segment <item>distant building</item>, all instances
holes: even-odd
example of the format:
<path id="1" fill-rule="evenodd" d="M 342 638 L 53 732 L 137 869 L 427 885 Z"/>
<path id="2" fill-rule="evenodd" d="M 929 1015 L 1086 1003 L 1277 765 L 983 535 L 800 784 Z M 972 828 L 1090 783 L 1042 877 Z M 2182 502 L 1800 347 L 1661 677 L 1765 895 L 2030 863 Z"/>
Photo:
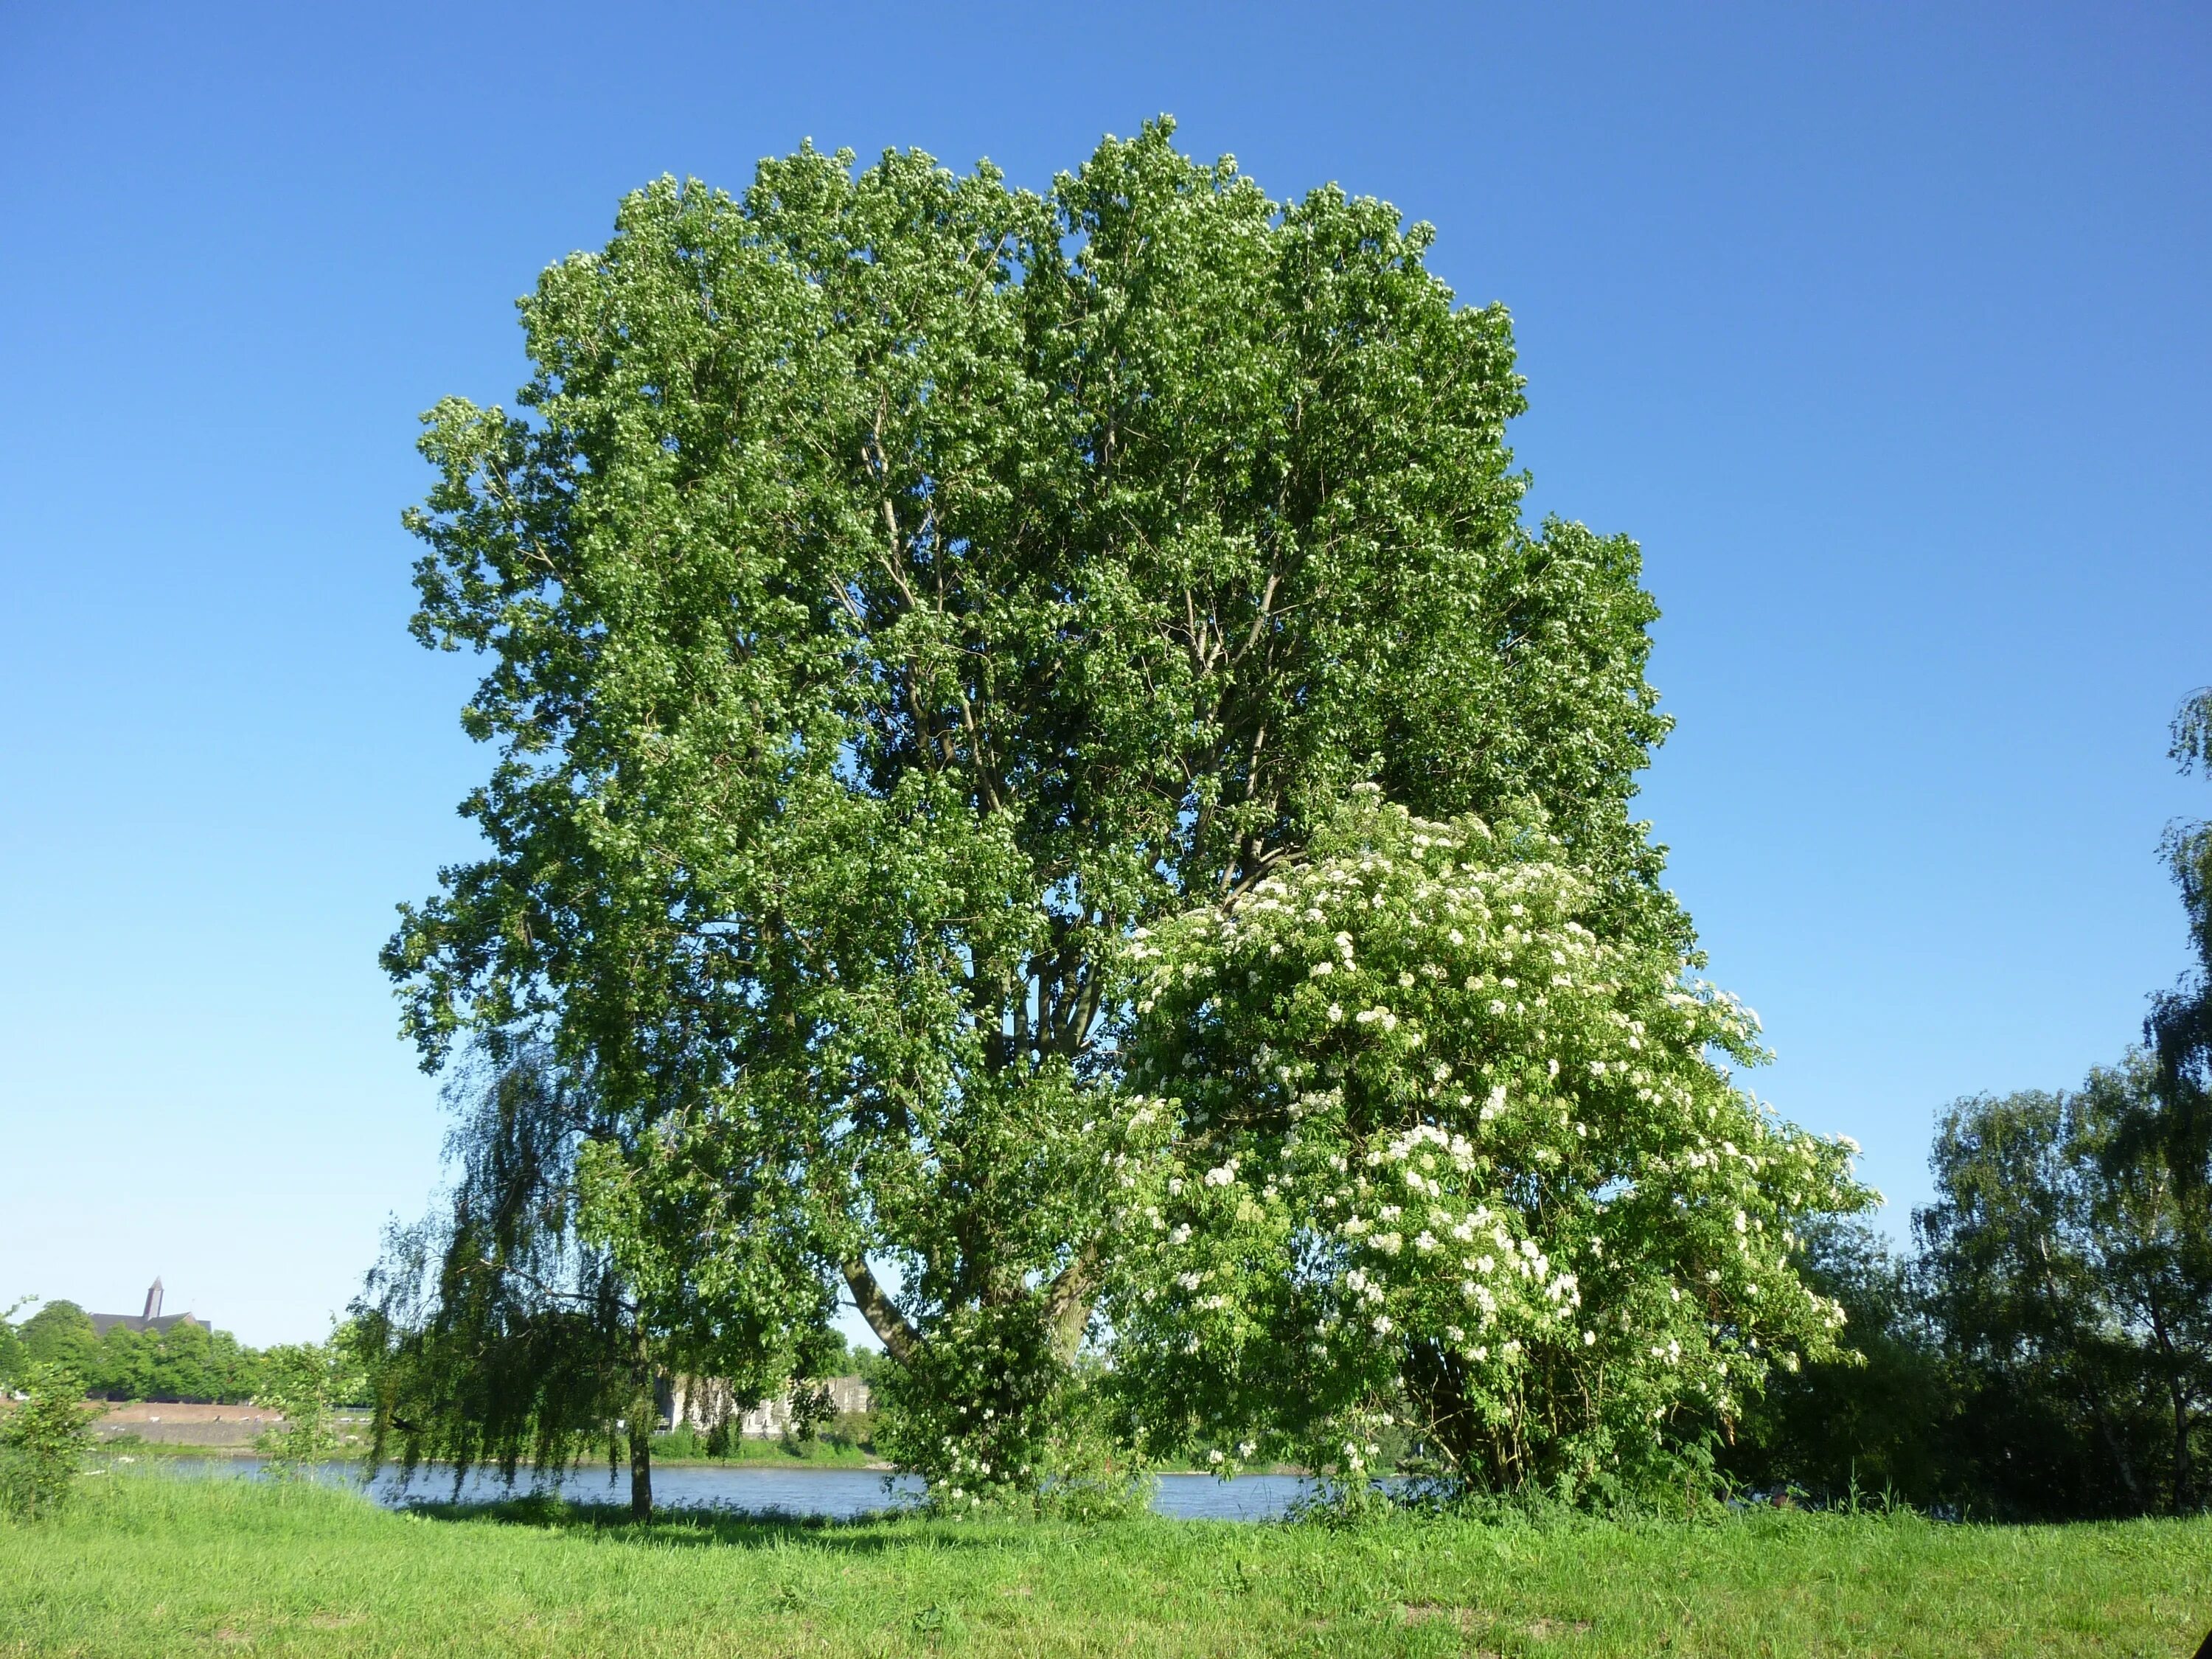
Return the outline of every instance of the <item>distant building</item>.
<path id="1" fill-rule="evenodd" d="M 147 1292 L 143 1312 L 139 1316 L 94 1313 L 88 1314 L 96 1335 L 104 1336 L 110 1329 L 118 1327 L 135 1332 L 164 1333 L 179 1324 L 203 1326 L 206 1324 L 190 1311 L 173 1316 L 163 1316 L 164 1288 L 158 1275 Z"/>
<path id="2" fill-rule="evenodd" d="M 705 1431 L 724 1423 L 733 1425 L 738 1434 L 746 1438 L 781 1437 L 796 1427 L 795 1402 L 788 1388 L 779 1398 L 753 1402 L 742 1409 L 728 1382 L 717 1379 L 679 1374 L 665 1386 L 660 1404 L 664 1422 L 671 1428 L 687 1426 Z M 823 1379 L 833 1414 L 866 1413 L 873 1404 L 869 1385 L 855 1376 Z"/>

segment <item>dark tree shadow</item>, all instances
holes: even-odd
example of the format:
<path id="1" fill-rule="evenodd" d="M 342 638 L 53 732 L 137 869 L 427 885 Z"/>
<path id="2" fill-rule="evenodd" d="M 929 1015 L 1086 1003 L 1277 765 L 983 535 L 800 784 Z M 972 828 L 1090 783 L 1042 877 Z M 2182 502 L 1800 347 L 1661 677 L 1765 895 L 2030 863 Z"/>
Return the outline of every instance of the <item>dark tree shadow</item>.
<path id="1" fill-rule="evenodd" d="M 873 1554 L 908 1547 L 926 1534 L 933 1549 L 996 1546 L 995 1528 L 944 1527 L 908 1511 L 886 1508 L 842 1519 L 771 1508 L 686 1505 L 658 1510 L 650 1522 L 638 1523 L 623 1504 L 580 1503 L 544 1493 L 520 1493 L 512 1498 L 460 1501 L 410 1498 L 394 1506 L 404 1513 L 437 1522 L 489 1523 L 645 1540 L 661 1546 L 753 1549 L 797 1545 L 854 1554 Z"/>

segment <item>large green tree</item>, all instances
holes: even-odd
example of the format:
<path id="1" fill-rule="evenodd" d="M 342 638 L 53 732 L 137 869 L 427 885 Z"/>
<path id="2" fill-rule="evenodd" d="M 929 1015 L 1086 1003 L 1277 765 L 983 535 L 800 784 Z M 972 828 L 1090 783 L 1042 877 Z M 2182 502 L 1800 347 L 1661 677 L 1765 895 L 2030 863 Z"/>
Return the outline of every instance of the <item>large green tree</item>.
<path id="1" fill-rule="evenodd" d="M 1099 1124 L 1121 1087 L 1122 943 L 1134 927 L 1267 879 L 1358 782 L 1427 816 L 1511 811 L 1544 822 L 1605 896 L 1652 888 L 1660 860 L 1626 805 L 1665 721 L 1643 676 L 1653 610 L 1632 544 L 1561 522 L 1528 529 L 1504 428 L 1523 404 L 1504 313 L 1462 306 L 1426 266 L 1430 230 L 1332 188 L 1278 203 L 1235 169 L 1180 155 L 1163 120 L 1033 194 L 907 151 L 865 169 L 810 149 L 763 164 L 742 198 L 665 179 L 625 200 L 611 244 L 550 267 L 521 310 L 535 372 L 516 414 L 449 400 L 429 415 L 418 637 L 492 658 L 465 721 L 500 757 L 466 807 L 489 846 L 405 919 L 386 956 L 428 1064 L 464 1032 L 505 1043 L 545 1036 L 629 1127 L 594 1190 L 618 1259 L 734 1297 L 779 1240 L 854 1297 L 906 1378 L 908 1461 L 942 1476 L 945 1443 L 1029 1482 L 1049 1454 L 1037 1430 L 1093 1316 L 1109 1195 Z"/>

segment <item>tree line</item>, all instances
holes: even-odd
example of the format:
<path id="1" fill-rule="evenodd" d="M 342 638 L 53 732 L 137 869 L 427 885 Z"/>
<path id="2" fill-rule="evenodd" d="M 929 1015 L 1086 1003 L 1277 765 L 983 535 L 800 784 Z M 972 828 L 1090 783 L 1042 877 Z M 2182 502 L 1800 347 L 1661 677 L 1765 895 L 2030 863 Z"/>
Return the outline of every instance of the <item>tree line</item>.
<path id="1" fill-rule="evenodd" d="M 17 1325 L 0 1319 L 0 1387 L 14 1383 L 34 1365 L 56 1366 L 77 1379 L 87 1396 L 112 1401 L 163 1401 L 235 1404 L 250 1402 L 262 1388 L 265 1355 L 239 1342 L 230 1333 L 180 1321 L 161 1330 L 137 1331 L 118 1323 L 98 1333 L 87 1312 L 71 1301 L 49 1301 Z"/>
<path id="2" fill-rule="evenodd" d="M 949 1510 L 1126 1506 L 1149 1462 L 1302 1463 L 1356 1504 L 1386 1462 L 1444 1493 L 1529 1488 L 1590 1503 L 1712 1482 L 1757 1435 L 1770 1380 L 1842 1375 L 1852 1314 L 1827 1241 L 1872 1204 L 1844 1141 L 1804 1133 L 1745 1085 L 1763 1054 L 1755 1016 L 1716 987 L 1633 797 L 1668 722 L 1645 675 L 1654 605 L 1633 541 L 1557 519 L 1530 526 L 1505 428 L 1524 404 L 1504 308 L 1462 306 L 1427 266 L 1433 230 L 1332 186 L 1278 202 L 1236 167 L 1180 155 L 1163 119 L 1033 192 L 910 151 L 770 159 L 740 196 L 665 179 L 623 201 L 611 242 L 549 267 L 520 308 L 533 373 L 513 411 L 449 398 L 427 415 L 416 637 L 488 661 L 462 723 L 495 757 L 462 808 L 483 842 L 402 918 L 383 956 L 421 1059 L 452 1091 L 453 1186 L 422 1224 L 397 1232 L 354 1312 L 375 1389 L 379 1449 L 514 1469 L 626 1438 L 635 1507 L 648 1510 L 657 1393 L 672 1373 L 711 1374 L 753 1399 L 823 1374 L 840 1309 L 857 1310 L 884 1350 L 878 1443 Z"/>
<path id="3" fill-rule="evenodd" d="M 2071 1090 L 1963 1098 L 1942 1114 L 1931 1154 L 1936 1200 L 1914 1214 L 1911 1248 L 1900 1253 L 1862 1225 L 1829 1223 L 1810 1232 L 1802 1269 L 1846 1309 L 1851 1356 L 1776 1378 L 1728 1461 L 1743 1478 L 1837 1496 L 1856 1486 L 1930 1507 L 2033 1519 L 2192 1511 L 2212 1499 L 2212 1158 L 2208 1158 L 2207 1085 L 2212 1053 L 2212 830 L 2197 821 L 2172 829 L 2164 852 L 2183 899 L 2196 965 L 2174 988 L 2154 997 L 2141 1045 Z M 2206 763 L 2212 692 L 2200 692 L 2185 705 L 2173 726 L 2173 757 L 2187 769 Z"/>

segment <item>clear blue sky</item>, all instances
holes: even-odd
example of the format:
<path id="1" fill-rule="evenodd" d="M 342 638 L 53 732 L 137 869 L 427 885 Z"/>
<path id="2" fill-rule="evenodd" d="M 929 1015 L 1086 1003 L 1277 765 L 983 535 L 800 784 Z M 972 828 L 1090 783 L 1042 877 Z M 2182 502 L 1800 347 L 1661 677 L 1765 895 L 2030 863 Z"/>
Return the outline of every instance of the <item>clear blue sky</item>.
<path id="1" fill-rule="evenodd" d="M 1794 1117 L 1867 1143 L 1866 1170 L 1902 1207 L 1923 1197 L 1929 1122 L 1960 1092 L 2068 1084 L 2135 1038 L 2147 995 L 2185 965 L 2179 908 L 2154 854 L 2169 817 L 2212 809 L 2212 787 L 2172 774 L 2163 728 L 2179 698 L 2210 679 L 2212 13 L 2199 6 L 1519 6 L 489 7 L 8 6 L 0 15 L 0 1308 L 21 1292 L 134 1310 L 149 1279 L 255 1343 L 315 1334 L 353 1291 L 390 1213 L 417 1214 L 435 1180 L 442 1115 L 403 1045 L 374 956 L 399 901 L 468 846 L 453 805 L 487 763 L 455 726 L 471 668 L 407 641 L 415 415 L 444 392 L 503 399 L 526 372 L 511 303 L 550 259 L 605 240 L 619 194 L 665 171 L 739 188 L 757 157 L 797 145 L 919 146 L 957 166 L 987 155 L 1031 185 L 1163 110 L 1197 154 L 1230 153 L 1279 197 L 1334 179 L 1437 225 L 1437 266 L 1466 299 L 1514 310 L 1533 409 L 1514 434 L 1541 510 L 1639 537 L 1663 611 L 1652 675 L 1680 722 L 1644 795 L 1723 981 L 1761 1010 L 1780 1059 L 1758 1085 Z"/>

